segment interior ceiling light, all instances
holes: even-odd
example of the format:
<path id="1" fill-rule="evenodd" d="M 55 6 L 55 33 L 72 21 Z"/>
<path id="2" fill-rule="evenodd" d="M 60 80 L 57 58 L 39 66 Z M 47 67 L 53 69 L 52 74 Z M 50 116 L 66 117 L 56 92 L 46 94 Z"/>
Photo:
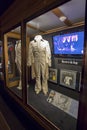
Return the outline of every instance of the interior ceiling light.
<path id="1" fill-rule="evenodd" d="M 58 18 L 63 22 L 67 19 L 65 16 L 61 16 L 61 17 Z"/>

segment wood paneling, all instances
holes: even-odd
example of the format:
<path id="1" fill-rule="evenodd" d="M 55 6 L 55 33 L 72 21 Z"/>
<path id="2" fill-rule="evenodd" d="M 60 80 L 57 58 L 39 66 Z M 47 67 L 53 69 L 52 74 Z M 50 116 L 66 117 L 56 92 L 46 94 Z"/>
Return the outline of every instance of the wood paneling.
<path id="1" fill-rule="evenodd" d="M 27 25 L 28 28 L 33 28 L 31 29 L 37 30 L 43 33 L 46 32 L 38 28 L 33 26 L 34 25 L 28 24 Z"/>
<path id="2" fill-rule="evenodd" d="M 58 6 L 56 5 L 61 5 L 63 3 L 67 1 L 70 1 L 68 0 L 49 0 L 51 1 L 47 0 L 42 0 L 44 1 L 38 0 L 25 0 L 21 2 L 21 0 L 16 0 L 10 8 L 5 13 L 0 19 L 1 23 L 1 29 L 2 33 L 7 31 L 14 26 L 19 23 L 23 20 L 29 18 L 31 19 L 32 18 L 45 12 L 52 8 Z"/>
<path id="3" fill-rule="evenodd" d="M 56 15 L 56 16 L 60 18 L 61 17 L 65 17 L 66 18 L 63 22 L 68 26 L 72 26 L 72 23 L 65 15 L 59 8 L 56 8 L 51 11 Z"/>
<path id="4" fill-rule="evenodd" d="M 7 33 L 4 35 L 4 49 L 5 63 L 5 70 L 6 76 L 5 74 L 6 82 L 6 86 L 11 87 L 12 87 L 16 85 L 17 86 L 19 81 L 14 81 L 13 83 L 9 81 L 9 79 L 12 75 L 11 76 L 8 72 L 8 38 L 15 38 L 20 39 L 21 37 L 19 34 L 11 32 Z M 11 85 L 12 85 L 13 86 L 11 86 Z"/>
<path id="5" fill-rule="evenodd" d="M 83 69 L 82 73 L 81 88 L 80 98 L 79 107 L 79 112 L 78 117 L 77 130 L 87 130 L 87 14 L 86 12 L 85 26 L 85 35 L 84 36 L 85 40 L 84 38 L 85 46 L 84 50 L 85 54 L 84 52 L 83 63 Z"/>

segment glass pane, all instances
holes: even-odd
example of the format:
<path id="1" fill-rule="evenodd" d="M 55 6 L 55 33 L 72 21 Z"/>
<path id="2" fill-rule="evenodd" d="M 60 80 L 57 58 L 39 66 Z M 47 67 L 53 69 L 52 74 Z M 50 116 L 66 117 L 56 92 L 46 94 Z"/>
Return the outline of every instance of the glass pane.
<path id="1" fill-rule="evenodd" d="M 21 76 L 21 28 L 20 26 L 12 30 L 6 34 L 5 35 L 4 37 L 5 41 L 5 58 L 6 56 L 5 61 L 5 63 L 7 63 L 6 73 L 7 73 L 6 79 L 7 87 L 20 97 L 22 97 L 22 91 Z"/>
<path id="2" fill-rule="evenodd" d="M 26 69 L 27 75 L 27 104 L 29 105 L 44 117 L 62 130 L 76 130 L 78 115 L 79 98 L 81 82 L 82 65 L 83 61 L 84 45 L 84 33 L 85 5 L 85 1 L 81 0 L 80 0 L 78 5 L 78 0 L 73 0 L 69 2 L 40 16 L 26 23 L 27 29 L 27 40 L 28 38 L 27 47 L 27 71 Z M 76 11 L 80 13 L 77 15 Z"/>

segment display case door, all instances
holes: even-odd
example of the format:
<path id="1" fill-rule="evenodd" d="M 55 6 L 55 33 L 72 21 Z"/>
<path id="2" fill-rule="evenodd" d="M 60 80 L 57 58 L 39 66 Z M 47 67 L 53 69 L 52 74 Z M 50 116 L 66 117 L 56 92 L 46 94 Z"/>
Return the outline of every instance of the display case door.
<path id="1" fill-rule="evenodd" d="M 14 38 L 20 40 L 20 34 L 17 34 L 9 32 L 10 33 L 5 34 L 4 37 L 4 47 L 5 61 L 5 68 L 6 78 L 5 76 L 6 82 L 6 86 L 9 87 L 17 86 L 19 82 L 19 80 L 13 80 L 11 83 L 9 79 L 14 77 L 15 73 L 15 63 L 12 64 L 13 71 L 11 72 L 13 73 L 9 73 L 9 60 L 8 47 L 8 38 Z"/>

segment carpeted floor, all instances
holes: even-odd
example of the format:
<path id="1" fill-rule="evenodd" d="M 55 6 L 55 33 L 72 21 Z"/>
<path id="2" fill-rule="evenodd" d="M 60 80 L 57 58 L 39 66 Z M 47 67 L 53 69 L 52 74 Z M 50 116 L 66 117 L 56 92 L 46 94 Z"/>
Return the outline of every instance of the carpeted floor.
<path id="1" fill-rule="evenodd" d="M 3 88 L 3 85 L 0 81 L 0 111 L 3 115 L 4 118 L 9 126 L 11 130 L 43 130 L 45 129 L 41 127 L 28 113 L 27 115 L 27 111 L 26 113 L 23 108 L 16 103 L 8 94 Z"/>
<path id="2" fill-rule="evenodd" d="M 9 126 L 2 113 L 0 111 L 0 130 L 11 130 Z"/>
<path id="3" fill-rule="evenodd" d="M 1 95 L 0 96 L 0 110 L 4 117 L 6 121 L 11 129 L 12 130 L 25 130 L 25 129 L 21 122 L 15 114 L 13 110 L 12 112 L 12 110 L 8 105 Z"/>

